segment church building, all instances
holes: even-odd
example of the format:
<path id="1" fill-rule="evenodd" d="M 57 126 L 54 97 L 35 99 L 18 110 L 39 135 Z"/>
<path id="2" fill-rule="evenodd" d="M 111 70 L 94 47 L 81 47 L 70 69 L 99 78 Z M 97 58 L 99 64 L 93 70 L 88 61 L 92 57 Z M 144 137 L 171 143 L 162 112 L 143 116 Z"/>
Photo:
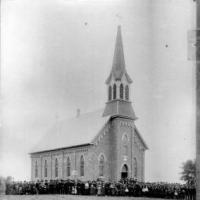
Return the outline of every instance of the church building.
<path id="1" fill-rule="evenodd" d="M 100 177 L 105 180 L 116 181 L 126 177 L 135 178 L 140 181 L 144 181 L 145 156 L 145 152 L 148 148 L 134 123 L 137 118 L 134 112 L 130 98 L 131 86 L 132 80 L 126 70 L 121 31 L 121 27 L 118 25 L 112 68 L 110 73 L 106 81 L 108 98 L 104 109 L 89 113 L 81 114 L 78 112 L 76 117 L 68 120 L 61 120 L 51 129 L 46 133 L 45 138 L 31 154 L 30 152 L 31 162 L 31 181 L 57 179 L 77 179 L 85 181 L 88 180 L 95 180 Z"/>

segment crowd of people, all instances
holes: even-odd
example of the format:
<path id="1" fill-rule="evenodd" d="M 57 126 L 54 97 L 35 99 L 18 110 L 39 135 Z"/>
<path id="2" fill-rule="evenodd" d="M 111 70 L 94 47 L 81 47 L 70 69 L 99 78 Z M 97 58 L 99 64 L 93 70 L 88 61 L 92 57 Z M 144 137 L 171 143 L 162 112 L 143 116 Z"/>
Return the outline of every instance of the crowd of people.
<path id="1" fill-rule="evenodd" d="M 64 194 L 81 195 L 116 196 L 135 196 L 154 197 L 174 199 L 180 199 L 195 200 L 195 187 L 186 185 L 179 184 L 163 183 L 164 182 L 156 183 L 148 183 L 139 182 L 133 179 L 124 179 L 117 182 L 107 182 L 100 180 L 95 181 L 65 180 L 57 180 L 30 182 L 13 182 L 6 185 L 6 195 L 13 194 L 17 195 L 30 194 Z"/>

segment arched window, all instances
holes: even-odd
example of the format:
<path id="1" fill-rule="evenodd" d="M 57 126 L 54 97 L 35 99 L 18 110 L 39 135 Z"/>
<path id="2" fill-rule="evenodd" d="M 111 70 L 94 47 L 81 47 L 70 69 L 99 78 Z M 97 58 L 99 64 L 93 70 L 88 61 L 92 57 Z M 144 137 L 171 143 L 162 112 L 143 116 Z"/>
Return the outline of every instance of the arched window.
<path id="1" fill-rule="evenodd" d="M 55 162 L 55 177 L 58 177 L 58 161 L 56 157 Z"/>
<path id="2" fill-rule="evenodd" d="M 123 140 L 123 154 L 124 156 L 128 156 L 128 139 L 127 135 L 124 135 Z"/>
<path id="3" fill-rule="evenodd" d="M 116 84 L 114 84 L 113 87 L 113 99 L 116 99 Z"/>
<path id="4" fill-rule="evenodd" d="M 84 176 L 84 161 L 83 154 L 80 158 L 80 176 Z"/>
<path id="5" fill-rule="evenodd" d="M 125 90 L 125 99 L 128 100 L 129 100 L 129 87 L 130 86 L 126 85 Z"/>
<path id="6" fill-rule="evenodd" d="M 109 102 L 112 98 L 112 88 L 113 87 L 109 86 L 109 92 L 108 96 Z"/>
<path id="7" fill-rule="evenodd" d="M 99 161 L 99 176 L 104 176 L 104 157 L 102 154 Z"/>
<path id="8" fill-rule="evenodd" d="M 138 159 L 134 158 L 134 177 L 137 178 L 137 160 Z"/>
<path id="9" fill-rule="evenodd" d="M 45 160 L 44 169 L 44 176 L 47 177 L 47 160 Z"/>
<path id="10" fill-rule="evenodd" d="M 120 85 L 120 99 L 123 99 L 124 94 L 123 96 L 124 90 L 124 88 L 122 82 Z"/>
<path id="11" fill-rule="evenodd" d="M 125 163 L 122 168 L 121 174 L 121 178 L 124 179 L 126 179 L 128 176 L 128 167 Z"/>
<path id="12" fill-rule="evenodd" d="M 71 174 L 71 164 L 69 156 L 67 159 L 67 176 L 69 177 Z"/>
<path id="13" fill-rule="evenodd" d="M 35 178 L 39 177 L 38 176 L 38 169 L 37 160 L 35 163 Z"/>

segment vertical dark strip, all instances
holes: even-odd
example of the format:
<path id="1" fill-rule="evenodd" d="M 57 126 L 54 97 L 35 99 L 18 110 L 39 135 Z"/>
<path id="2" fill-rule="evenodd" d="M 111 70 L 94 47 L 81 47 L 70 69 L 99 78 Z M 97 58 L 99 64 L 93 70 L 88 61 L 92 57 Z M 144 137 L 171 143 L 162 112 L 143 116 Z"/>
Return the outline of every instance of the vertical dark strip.
<path id="1" fill-rule="evenodd" d="M 196 199 L 199 200 L 200 198 L 200 61 L 200 55 L 198 51 L 199 51 L 198 48 L 199 48 L 197 45 L 196 54 L 196 184 L 197 182 L 196 189 Z M 197 28 L 196 35 L 196 40 L 197 44 L 200 42 L 198 42 L 200 35 L 198 33 L 200 29 L 200 0 L 197 0 L 196 13 Z"/>
<path id="2" fill-rule="evenodd" d="M 133 178 L 133 161 L 132 157 L 133 153 L 133 139 L 134 129 L 131 125 L 131 178 Z"/>

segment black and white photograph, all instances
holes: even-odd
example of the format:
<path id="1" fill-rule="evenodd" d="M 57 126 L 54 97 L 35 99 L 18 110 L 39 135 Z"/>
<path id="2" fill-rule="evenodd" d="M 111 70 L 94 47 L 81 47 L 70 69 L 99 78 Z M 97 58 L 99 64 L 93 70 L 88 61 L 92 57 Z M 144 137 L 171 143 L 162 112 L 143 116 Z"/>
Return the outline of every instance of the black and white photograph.
<path id="1" fill-rule="evenodd" d="M 72 200 L 76 199 L 83 200 L 109 199 L 130 200 L 160 200 L 169 199 L 192 200 L 200 200 L 200 55 L 198 51 L 200 30 L 200 3 L 196 0 L 30 0 L 1 0 L 1 20 L 0 25 L 1 33 L 0 102 L 0 200 Z"/>

